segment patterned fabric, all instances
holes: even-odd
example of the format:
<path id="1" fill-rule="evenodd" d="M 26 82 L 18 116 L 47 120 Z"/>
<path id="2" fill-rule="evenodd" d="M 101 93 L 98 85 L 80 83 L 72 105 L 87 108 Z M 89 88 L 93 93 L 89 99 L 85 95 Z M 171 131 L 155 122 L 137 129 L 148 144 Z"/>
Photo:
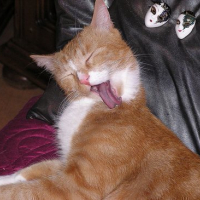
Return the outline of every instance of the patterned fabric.
<path id="1" fill-rule="evenodd" d="M 27 112 L 30 108 L 40 97 L 33 97 L 24 107 L 15 118 L 6 125 L 0 132 L 0 175 L 5 175 L 13 173 L 13 172 L 30 165 L 38 162 L 45 159 L 49 159 L 57 157 L 56 153 L 55 138 L 55 130 L 53 127 L 42 121 L 33 119 L 26 119 Z"/>

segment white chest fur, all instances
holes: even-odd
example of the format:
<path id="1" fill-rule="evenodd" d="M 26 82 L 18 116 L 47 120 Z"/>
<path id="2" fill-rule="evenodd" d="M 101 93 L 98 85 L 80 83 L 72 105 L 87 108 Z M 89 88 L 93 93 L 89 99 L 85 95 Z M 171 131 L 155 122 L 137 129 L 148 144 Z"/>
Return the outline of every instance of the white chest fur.
<path id="1" fill-rule="evenodd" d="M 83 98 L 83 99 L 76 101 L 75 101 L 68 106 L 63 112 L 61 116 L 57 125 L 58 127 L 57 135 L 58 141 L 58 143 L 60 150 L 61 157 L 66 157 L 70 149 L 73 136 L 76 132 L 86 116 L 92 107 L 93 103 L 94 105 L 94 100 L 87 98 Z"/>

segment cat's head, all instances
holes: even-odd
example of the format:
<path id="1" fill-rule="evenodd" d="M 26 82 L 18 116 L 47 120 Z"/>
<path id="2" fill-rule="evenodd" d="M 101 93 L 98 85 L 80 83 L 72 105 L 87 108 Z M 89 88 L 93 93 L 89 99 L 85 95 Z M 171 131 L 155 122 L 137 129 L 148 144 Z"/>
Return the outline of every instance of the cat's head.
<path id="1" fill-rule="evenodd" d="M 77 97 L 85 96 L 93 98 L 97 101 L 103 101 L 109 108 L 113 108 L 117 105 L 121 105 L 121 102 L 126 102 L 132 100 L 136 95 L 140 86 L 138 64 L 130 49 L 122 39 L 118 30 L 114 28 L 108 11 L 103 0 L 96 0 L 94 12 L 91 24 L 82 31 L 59 52 L 52 55 L 42 56 L 34 55 L 30 56 L 37 62 L 38 66 L 45 67 L 49 72 L 53 74 L 57 82 L 64 91 L 68 94 L 75 91 L 78 93 Z"/>

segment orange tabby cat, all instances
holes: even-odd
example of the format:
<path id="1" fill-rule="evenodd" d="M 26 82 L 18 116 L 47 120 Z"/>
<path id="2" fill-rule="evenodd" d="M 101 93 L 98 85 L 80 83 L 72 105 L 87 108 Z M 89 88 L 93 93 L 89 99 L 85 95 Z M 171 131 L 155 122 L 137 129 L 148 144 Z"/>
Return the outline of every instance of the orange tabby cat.
<path id="1" fill-rule="evenodd" d="M 60 159 L 45 161 L 26 168 L 12 175 L 0 177 L 0 200 L 25 200 L 29 199 L 40 200 L 154 200 L 179 200 L 184 199 L 195 200 L 200 199 L 200 160 L 198 156 L 186 148 L 173 133 L 169 130 L 155 117 L 151 113 L 145 104 L 145 96 L 140 81 L 138 64 L 130 49 L 122 39 L 118 31 L 114 28 L 103 0 L 97 0 L 91 25 L 86 28 L 60 52 L 47 56 L 32 56 L 39 66 L 43 66 L 53 74 L 58 83 L 69 97 L 70 105 L 63 110 L 58 123 L 58 142 L 60 149 Z"/>

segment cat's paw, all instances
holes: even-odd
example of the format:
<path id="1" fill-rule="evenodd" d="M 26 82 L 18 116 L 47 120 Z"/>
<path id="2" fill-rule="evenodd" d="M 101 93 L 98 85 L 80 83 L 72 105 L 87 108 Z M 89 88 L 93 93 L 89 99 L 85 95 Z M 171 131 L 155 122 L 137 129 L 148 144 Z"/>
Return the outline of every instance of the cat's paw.
<path id="1" fill-rule="evenodd" d="M 26 180 L 22 175 L 18 173 L 14 173 L 14 174 L 4 176 L 0 176 L 0 185 L 5 185 L 19 182 L 26 181 Z"/>

